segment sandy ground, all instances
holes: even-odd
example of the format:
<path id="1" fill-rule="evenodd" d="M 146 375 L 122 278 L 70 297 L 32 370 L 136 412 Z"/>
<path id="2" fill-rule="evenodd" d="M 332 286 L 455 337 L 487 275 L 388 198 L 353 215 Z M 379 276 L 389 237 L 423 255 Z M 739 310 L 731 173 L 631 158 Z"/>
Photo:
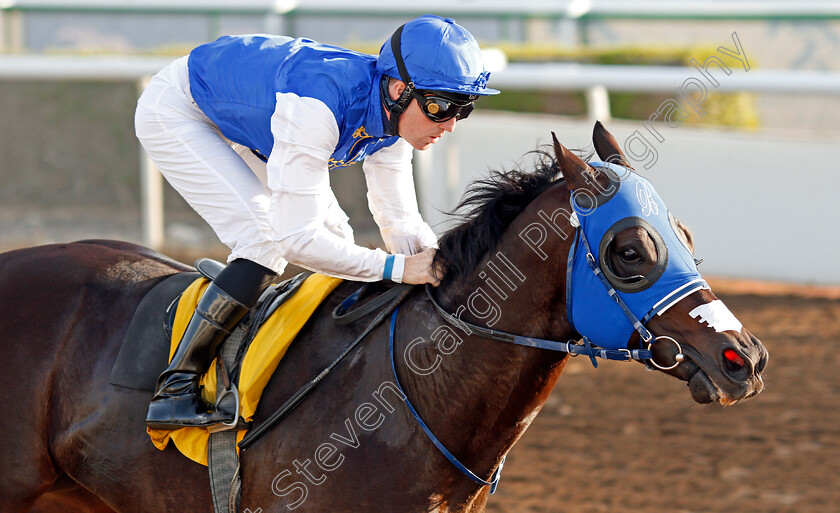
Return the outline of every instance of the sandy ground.
<path id="1" fill-rule="evenodd" d="M 498 491 L 489 501 L 488 512 L 644 513 L 742 513 L 763 512 L 829 513 L 840 511 L 840 356 L 836 345 L 840 337 L 840 289 L 717 280 L 712 287 L 742 322 L 763 341 L 771 356 L 766 372 L 766 391 L 750 401 L 727 408 L 694 404 L 684 384 L 661 374 L 648 372 L 639 364 L 604 363 L 595 369 L 583 358 L 571 361 L 540 415 L 510 453 Z"/>

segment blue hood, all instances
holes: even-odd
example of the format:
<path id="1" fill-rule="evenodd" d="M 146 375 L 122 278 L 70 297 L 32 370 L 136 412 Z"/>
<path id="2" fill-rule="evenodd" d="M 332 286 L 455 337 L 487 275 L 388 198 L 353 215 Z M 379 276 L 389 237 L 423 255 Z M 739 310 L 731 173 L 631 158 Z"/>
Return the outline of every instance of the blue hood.
<path id="1" fill-rule="evenodd" d="M 677 301 L 694 291 L 707 286 L 698 272 L 693 256 L 676 233 L 674 224 L 666 206 L 649 181 L 628 168 L 603 162 L 591 162 L 591 166 L 602 169 L 611 179 L 611 186 L 592 203 L 590 197 L 573 194 L 572 206 L 580 225 L 570 259 L 571 270 L 567 285 L 567 313 L 576 331 L 598 346 L 611 349 L 626 348 L 635 327 L 616 300 L 611 297 L 603 281 L 594 271 L 587 259 L 587 245 L 591 250 L 594 266 L 600 271 L 637 319 L 644 323 L 653 316 L 663 312 Z M 658 259 L 656 266 L 644 279 L 631 282 L 622 281 L 603 261 L 609 244 L 617 233 L 632 226 L 639 226 L 647 231 L 656 244 Z"/>

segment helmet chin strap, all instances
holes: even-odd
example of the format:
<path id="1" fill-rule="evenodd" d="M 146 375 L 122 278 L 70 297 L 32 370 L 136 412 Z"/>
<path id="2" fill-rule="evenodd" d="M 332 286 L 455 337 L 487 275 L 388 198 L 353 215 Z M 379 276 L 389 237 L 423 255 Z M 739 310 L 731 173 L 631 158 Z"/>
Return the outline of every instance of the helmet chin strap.
<path id="1" fill-rule="evenodd" d="M 413 92 L 415 87 L 408 73 L 401 55 L 401 36 L 404 26 L 400 26 L 391 37 L 391 47 L 401 79 L 405 83 L 405 87 L 397 100 L 391 100 L 389 91 L 387 86 L 383 87 L 381 93 L 383 97 L 383 101 L 389 113 L 389 130 L 392 135 L 399 135 L 398 127 L 400 115 L 408 108 L 411 101 Z"/>

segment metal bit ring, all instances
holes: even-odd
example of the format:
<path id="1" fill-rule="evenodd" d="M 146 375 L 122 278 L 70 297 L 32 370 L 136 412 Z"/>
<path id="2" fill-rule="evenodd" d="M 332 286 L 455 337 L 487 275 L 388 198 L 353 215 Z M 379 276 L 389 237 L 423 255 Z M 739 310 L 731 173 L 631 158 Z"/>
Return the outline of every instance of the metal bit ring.
<path id="1" fill-rule="evenodd" d="M 657 336 L 653 341 L 648 343 L 648 350 L 652 350 L 653 342 L 658 341 L 661 339 L 666 339 L 672 342 L 676 346 L 677 350 L 675 357 L 675 363 L 670 366 L 663 366 L 659 364 L 651 357 L 650 362 L 653 366 L 660 370 L 670 370 L 675 368 L 686 359 L 680 344 L 674 339 L 668 336 Z"/>

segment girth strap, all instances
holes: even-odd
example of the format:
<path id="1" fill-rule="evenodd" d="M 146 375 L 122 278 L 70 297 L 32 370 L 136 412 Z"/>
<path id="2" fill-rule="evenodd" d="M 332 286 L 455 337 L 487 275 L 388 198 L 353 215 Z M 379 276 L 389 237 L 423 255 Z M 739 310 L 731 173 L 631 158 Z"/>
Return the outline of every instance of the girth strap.
<path id="1" fill-rule="evenodd" d="M 216 405 L 218 409 L 234 412 L 233 426 L 213 426 L 214 429 L 225 429 L 209 434 L 208 451 L 208 468 L 212 498 L 215 513 L 237 513 L 241 483 L 239 459 L 236 448 L 237 431 L 235 427 L 239 417 L 239 401 L 237 388 L 229 379 L 228 371 L 231 367 L 245 335 L 245 328 L 240 325 L 224 343 L 220 351 L 216 369 L 217 381 L 217 398 Z"/>

